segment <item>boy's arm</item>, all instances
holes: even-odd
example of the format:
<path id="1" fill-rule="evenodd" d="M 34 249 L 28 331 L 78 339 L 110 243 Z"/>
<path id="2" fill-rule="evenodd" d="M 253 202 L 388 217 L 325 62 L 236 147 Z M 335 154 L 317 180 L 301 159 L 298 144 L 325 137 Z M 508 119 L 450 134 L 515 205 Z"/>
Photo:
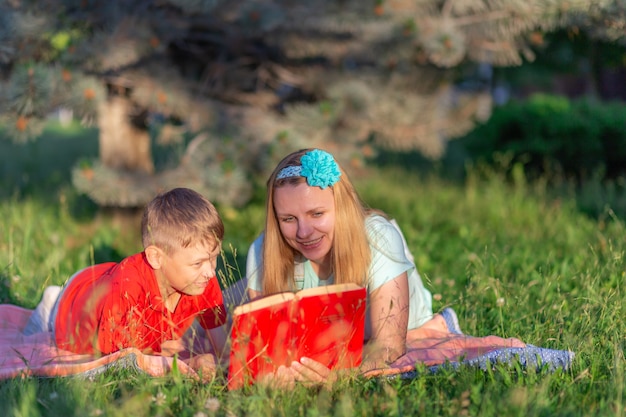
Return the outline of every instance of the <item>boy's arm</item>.
<path id="1" fill-rule="evenodd" d="M 222 292 L 223 300 L 226 311 L 226 322 L 221 326 L 206 330 L 206 338 L 212 349 L 215 353 L 220 363 L 227 363 L 229 356 L 229 350 L 230 346 L 229 341 L 232 328 L 232 312 L 234 308 L 249 301 L 246 293 L 247 279 L 243 278 L 227 287 Z"/>
<path id="2" fill-rule="evenodd" d="M 190 359 L 184 361 L 200 375 L 203 380 L 207 381 L 214 378 L 219 368 L 227 365 L 228 355 L 226 348 L 228 338 L 227 325 L 222 326 L 210 329 L 203 329 L 199 324 L 195 326 L 197 331 L 194 336 L 202 338 L 202 346 L 198 352 L 194 352 L 194 347 L 197 343 L 191 343 Z"/>
<path id="3" fill-rule="evenodd" d="M 193 355 L 198 355 L 210 353 L 216 356 L 220 361 L 228 357 L 226 350 L 230 332 L 230 326 L 228 323 L 221 326 L 210 329 L 204 329 L 197 319 L 183 337 L 183 341 L 184 349 L 189 351 Z"/>
<path id="4" fill-rule="evenodd" d="M 203 325 L 212 324 L 218 322 L 216 317 L 209 311 L 205 317 L 199 317 L 185 335 L 188 339 L 186 343 L 189 347 L 192 356 L 188 364 L 198 371 L 203 371 L 203 377 L 208 377 L 214 375 L 215 371 L 218 366 L 224 366 L 228 364 L 229 356 L 229 339 L 232 326 L 232 309 L 246 300 L 245 287 L 246 289 L 246 280 L 242 279 L 232 284 L 222 291 L 222 298 L 224 303 L 223 308 L 226 314 L 218 320 L 224 323 L 217 327 L 206 329 Z"/>
<path id="5" fill-rule="evenodd" d="M 230 327 L 228 323 L 219 327 L 207 330 L 206 331 L 206 337 L 212 351 L 220 362 L 222 362 L 228 359 L 228 353 L 227 349 L 230 332 Z"/>
<path id="6" fill-rule="evenodd" d="M 207 330 L 203 328 L 198 320 L 196 320 L 181 339 L 171 340 L 166 341 L 161 344 L 161 350 L 160 354 L 163 356 L 172 356 L 178 353 L 187 358 L 182 360 L 198 373 L 205 382 L 214 378 L 221 364 L 222 358 L 227 357 L 222 353 L 227 340 L 226 325 Z M 149 354 L 155 354 L 152 352 L 143 352 Z"/>

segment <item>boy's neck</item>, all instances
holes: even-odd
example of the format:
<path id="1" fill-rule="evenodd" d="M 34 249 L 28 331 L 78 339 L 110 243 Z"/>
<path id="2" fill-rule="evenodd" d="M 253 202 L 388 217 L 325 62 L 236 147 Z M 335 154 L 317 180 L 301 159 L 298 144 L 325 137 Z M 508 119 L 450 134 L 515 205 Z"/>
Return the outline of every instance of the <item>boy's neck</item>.
<path id="1" fill-rule="evenodd" d="M 173 312 L 175 311 L 177 305 L 181 298 L 181 293 L 176 291 L 174 291 L 174 292 L 168 295 L 164 295 L 163 298 L 165 307 L 168 311 Z"/>
<path id="2" fill-rule="evenodd" d="M 164 305 L 167 310 L 171 312 L 175 311 L 177 305 L 181 298 L 181 293 L 172 287 L 163 282 L 164 278 L 157 273 L 157 281 L 161 297 Z"/>

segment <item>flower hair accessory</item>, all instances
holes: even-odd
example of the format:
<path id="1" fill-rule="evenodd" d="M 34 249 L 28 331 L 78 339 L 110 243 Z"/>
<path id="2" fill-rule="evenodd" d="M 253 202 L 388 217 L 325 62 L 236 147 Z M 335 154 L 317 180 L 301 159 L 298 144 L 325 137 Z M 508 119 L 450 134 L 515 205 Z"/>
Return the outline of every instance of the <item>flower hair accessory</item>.
<path id="1" fill-rule="evenodd" d="M 327 152 L 315 149 L 307 153 L 301 157 L 301 166 L 289 166 L 282 169 L 275 179 L 281 179 L 299 176 L 305 177 L 309 186 L 317 186 L 324 189 L 337 183 L 341 175 L 339 168 L 332 155 Z"/>

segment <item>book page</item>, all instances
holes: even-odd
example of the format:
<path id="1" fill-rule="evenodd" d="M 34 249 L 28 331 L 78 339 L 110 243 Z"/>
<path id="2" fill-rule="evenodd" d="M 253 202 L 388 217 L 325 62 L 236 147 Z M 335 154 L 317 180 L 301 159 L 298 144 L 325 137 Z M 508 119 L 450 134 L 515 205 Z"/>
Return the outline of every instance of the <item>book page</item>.
<path id="1" fill-rule="evenodd" d="M 338 293 L 354 290 L 362 288 L 356 284 L 352 283 L 346 283 L 344 284 L 336 284 L 305 289 L 299 291 L 294 295 L 299 298 L 329 294 Z"/>
<path id="2" fill-rule="evenodd" d="M 285 293 L 280 293 L 261 298 L 241 305 L 236 307 L 233 311 L 233 316 L 244 314 L 244 313 L 259 310 L 276 304 L 280 304 L 288 300 L 295 298 L 295 294 L 291 292 L 283 292 Z"/>

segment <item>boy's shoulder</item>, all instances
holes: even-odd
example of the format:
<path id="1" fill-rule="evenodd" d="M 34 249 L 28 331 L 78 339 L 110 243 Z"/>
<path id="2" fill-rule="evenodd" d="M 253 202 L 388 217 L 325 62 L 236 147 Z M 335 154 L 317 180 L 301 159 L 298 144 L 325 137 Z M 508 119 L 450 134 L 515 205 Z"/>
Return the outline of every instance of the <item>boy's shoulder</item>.
<path id="1" fill-rule="evenodd" d="M 113 267 L 110 272 L 113 275 L 121 275 L 127 280 L 136 280 L 143 281 L 147 278 L 155 277 L 154 270 L 148 262 L 143 251 L 132 255 L 126 257 Z"/>
<path id="2" fill-rule="evenodd" d="M 140 267 L 144 265 L 148 267 L 149 268 L 150 266 L 147 261 L 145 256 L 145 252 L 139 252 L 122 259 L 118 264 L 121 266 L 123 265 L 136 266 Z"/>
<path id="3" fill-rule="evenodd" d="M 121 297 L 125 299 L 137 301 L 142 300 L 142 303 L 150 303 L 149 298 L 160 293 L 156 279 L 155 273 L 147 261 L 142 253 L 137 253 L 121 260 L 119 263 L 113 263 L 111 267 L 100 276 L 100 282 L 108 286 L 108 298 L 117 299 Z"/>
<path id="4" fill-rule="evenodd" d="M 156 283 L 156 279 L 154 271 L 145 258 L 143 252 L 126 257 L 117 263 L 113 262 L 98 264 L 81 272 L 82 277 L 79 285 L 84 285 L 90 282 L 98 281 L 112 286 L 111 291 L 117 288 L 125 293 L 142 292 L 152 288 Z"/>

